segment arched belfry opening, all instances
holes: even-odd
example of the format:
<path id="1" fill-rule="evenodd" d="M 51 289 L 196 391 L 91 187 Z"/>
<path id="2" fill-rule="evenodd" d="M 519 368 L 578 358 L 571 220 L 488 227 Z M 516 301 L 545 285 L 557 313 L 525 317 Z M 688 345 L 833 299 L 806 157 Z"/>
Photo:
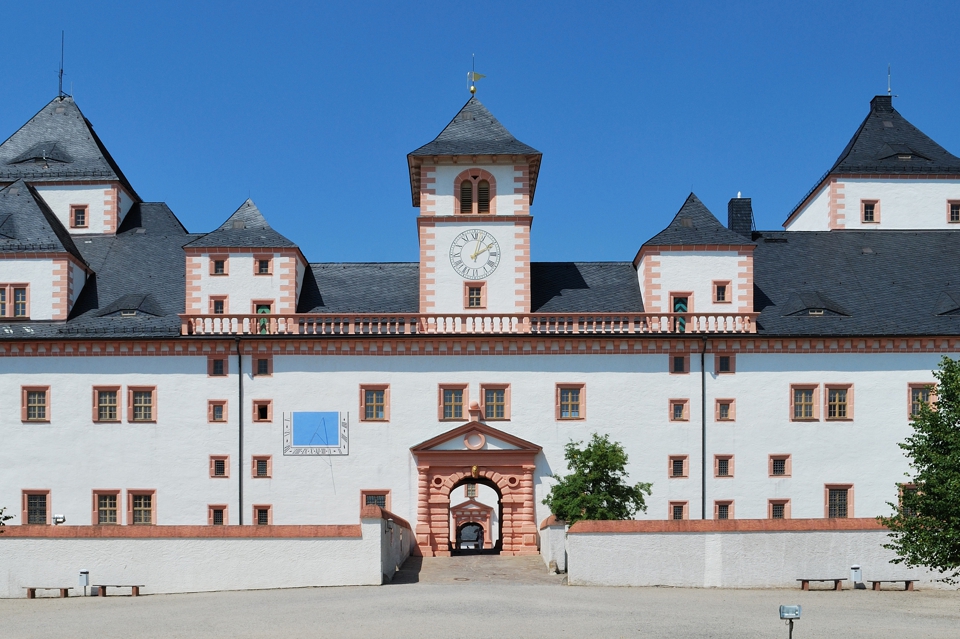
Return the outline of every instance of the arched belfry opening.
<path id="1" fill-rule="evenodd" d="M 474 484 L 493 487 L 499 497 L 497 520 L 499 551 L 507 555 L 538 554 L 538 534 L 535 517 L 534 476 L 536 458 L 542 447 L 479 422 L 473 421 L 410 448 L 416 459 L 418 471 L 418 503 L 416 533 L 419 552 L 425 556 L 449 556 L 457 542 L 456 515 L 451 512 L 459 508 L 464 511 L 462 486 Z M 468 513 L 461 518 L 461 524 L 467 524 L 472 515 Z M 489 536 L 490 523 L 484 529 Z M 483 519 L 478 512 L 473 518 Z"/>

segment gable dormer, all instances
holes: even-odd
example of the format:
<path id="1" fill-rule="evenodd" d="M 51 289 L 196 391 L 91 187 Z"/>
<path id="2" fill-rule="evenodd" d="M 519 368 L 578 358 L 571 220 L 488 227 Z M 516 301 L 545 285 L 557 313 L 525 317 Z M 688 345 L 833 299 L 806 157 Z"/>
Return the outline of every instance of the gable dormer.
<path id="1" fill-rule="evenodd" d="M 868 115 L 830 170 L 791 213 L 783 225 L 786 230 L 795 231 L 902 229 L 931 229 L 960 228 L 960 159 L 950 153 L 910 123 L 893 107 L 891 95 L 873 97 Z"/>
<path id="2" fill-rule="evenodd" d="M 23 179 L 33 186 L 70 234 L 115 234 L 120 223 L 133 204 L 141 200 L 70 96 L 55 98 L 0 146 L 0 185 Z"/>
<path id="3" fill-rule="evenodd" d="M 650 313 L 752 313 L 754 309 L 753 298 L 753 251 L 756 245 L 749 237 L 725 227 L 692 192 L 668 227 L 642 245 L 634 261 L 642 294 L 644 311 Z M 731 221 L 738 222 L 744 217 L 741 203 L 734 200 L 731 204 Z"/>
<path id="4" fill-rule="evenodd" d="M 291 314 L 296 312 L 307 263 L 297 245 L 270 227 L 253 201 L 248 198 L 219 228 L 185 245 L 186 273 L 186 314 L 224 314 L 241 315 L 261 313 L 276 314 Z"/>
<path id="5" fill-rule="evenodd" d="M 79 296 L 90 270 L 69 234 L 35 189 L 21 179 L 0 190 L 0 322 L 30 320 L 66 320 Z"/>

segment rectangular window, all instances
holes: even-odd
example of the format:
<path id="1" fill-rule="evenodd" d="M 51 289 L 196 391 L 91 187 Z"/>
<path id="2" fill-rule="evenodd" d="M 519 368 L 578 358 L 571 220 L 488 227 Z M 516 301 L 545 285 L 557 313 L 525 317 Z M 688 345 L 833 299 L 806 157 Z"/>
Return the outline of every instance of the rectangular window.
<path id="1" fill-rule="evenodd" d="M 731 289 L 731 281 L 713 281 L 714 303 L 728 303 L 732 302 Z"/>
<path id="2" fill-rule="evenodd" d="M 774 455 L 770 455 L 768 465 L 768 474 L 772 477 L 787 477 L 791 476 L 792 472 L 791 456 L 786 454 L 778 454 Z"/>
<path id="3" fill-rule="evenodd" d="M 688 456 L 685 455 L 681 456 L 673 456 L 669 457 L 669 467 L 668 469 L 670 478 L 683 478 L 687 477 L 688 467 Z"/>
<path id="4" fill-rule="evenodd" d="M 673 327 L 675 332 L 680 333 L 684 333 L 687 320 L 687 313 L 692 312 L 692 305 L 690 301 L 693 295 L 689 293 L 671 293 L 670 297 L 671 301 L 671 308 L 673 313 L 676 314 L 672 319 L 674 323 Z"/>
<path id="5" fill-rule="evenodd" d="M 255 275 L 272 275 L 272 258 L 266 257 L 259 257 L 255 259 Z"/>
<path id="6" fill-rule="evenodd" d="M 22 387 L 22 405 L 21 409 L 22 421 L 50 421 L 50 411 L 49 406 L 50 396 L 49 387 Z"/>
<path id="7" fill-rule="evenodd" d="M 270 360 L 267 358 L 256 358 L 256 376 L 266 376 L 270 375 Z"/>
<path id="8" fill-rule="evenodd" d="M 253 420 L 256 422 L 272 422 L 272 400 L 253 400 Z"/>
<path id="9" fill-rule="evenodd" d="M 32 492 L 23 494 L 26 502 L 26 517 L 22 522 L 29 525 L 44 525 L 48 524 L 48 492 Z"/>
<path id="10" fill-rule="evenodd" d="M 0 317 L 7 317 L 7 288 L 0 286 Z"/>
<path id="11" fill-rule="evenodd" d="M 774 499 L 768 501 L 768 518 L 773 519 L 790 519 L 790 500 L 786 499 Z"/>
<path id="12" fill-rule="evenodd" d="M 211 264 L 210 271 L 211 275 L 228 275 L 227 264 L 227 258 L 221 258 L 211 258 Z"/>
<path id="13" fill-rule="evenodd" d="M 735 360 L 735 355 L 714 355 L 715 373 L 719 375 L 722 374 L 734 374 L 736 369 Z"/>
<path id="14" fill-rule="evenodd" d="M 228 478 L 230 473 L 229 455 L 214 455 L 210 457 L 210 472 L 209 474 L 211 478 Z"/>
<path id="15" fill-rule="evenodd" d="M 861 200 L 861 219 L 863 223 L 880 223 L 880 203 L 876 200 Z"/>
<path id="16" fill-rule="evenodd" d="M 365 506 L 377 506 L 389 511 L 391 508 L 391 491 L 382 489 L 364 489 L 360 491 L 361 502 L 360 500 L 361 508 Z"/>
<path id="17" fill-rule="evenodd" d="M 715 417 L 716 421 L 735 421 L 735 399 L 716 399 Z"/>
<path id="18" fill-rule="evenodd" d="M 558 384 L 556 392 L 556 411 L 557 419 L 562 420 L 570 419 L 576 420 L 585 418 L 585 385 L 581 384 Z"/>
<path id="19" fill-rule="evenodd" d="M 467 401 L 467 385 L 441 385 L 439 388 L 439 420 L 459 420 L 464 418 L 464 407 Z"/>
<path id="20" fill-rule="evenodd" d="M 268 505 L 253 505 L 253 520 L 256 525 L 272 525 L 272 506 Z"/>
<path id="21" fill-rule="evenodd" d="M 118 519 L 118 500 L 119 492 L 106 494 L 106 493 L 95 494 L 97 509 L 97 524 L 102 525 L 114 525 L 120 523 Z"/>
<path id="22" fill-rule="evenodd" d="M 947 210 L 948 208 L 948 223 L 960 223 L 960 201 L 948 201 Z"/>
<path id="23" fill-rule="evenodd" d="M 268 456 L 254 456 L 252 459 L 251 470 L 253 478 L 272 478 L 272 457 L 267 455 Z"/>
<path id="24" fill-rule="evenodd" d="M 669 517 L 673 520 L 683 520 L 687 519 L 688 510 L 687 507 L 687 502 L 670 502 L 668 507 L 669 509 Z"/>
<path id="25" fill-rule="evenodd" d="M 486 282 L 472 281 L 464 283 L 463 298 L 464 309 L 485 309 L 487 306 L 487 299 Z"/>
<path id="26" fill-rule="evenodd" d="M 670 411 L 670 421 L 687 421 L 689 418 L 689 399 L 669 399 Z"/>
<path id="27" fill-rule="evenodd" d="M 29 284 L 0 284 L 0 318 L 29 319 Z"/>
<path id="28" fill-rule="evenodd" d="M 94 387 L 94 396 L 93 421 L 98 422 L 115 422 L 119 421 L 120 395 L 120 387 Z"/>
<path id="29" fill-rule="evenodd" d="M 227 356 L 223 355 L 218 356 L 208 356 L 208 376 L 226 376 L 228 373 L 228 361 Z"/>
<path id="30" fill-rule="evenodd" d="M 228 525 L 228 509 L 227 505 L 210 505 L 208 508 L 208 524 L 217 526 Z"/>
<path id="31" fill-rule="evenodd" d="M 257 459 L 256 462 L 256 476 L 261 478 L 268 476 L 267 469 L 267 459 Z"/>
<path id="32" fill-rule="evenodd" d="M 687 374 L 689 371 L 689 355 L 672 355 L 670 358 L 670 374 Z"/>
<path id="33" fill-rule="evenodd" d="M 390 415 L 389 409 L 390 399 L 390 392 L 389 385 L 385 384 L 374 384 L 372 385 L 364 384 L 360 386 L 360 417 L 362 421 L 389 421 Z"/>
<path id="34" fill-rule="evenodd" d="M 468 306 L 471 308 L 479 308 L 482 306 L 481 289 L 480 287 L 468 287 Z"/>
<path id="35" fill-rule="evenodd" d="M 722 478 L 732 478 L 734 475 L 734 457 L 731 455 L 715 455 L 715 477 Z"/>
<path id="36" fill-rule="evenodd" d="M 715 519 L 720 520 L 724 520 L 733 519 L 734 505 L 732 501 L 715 501 Z"/>
<path id="37" fill-rule="evenodd" d="M 227 419 L 227 413 L 226 400 L 208 400 L 208 422 L 225 422 Z"/>
<path id="38" fill-rule="evenodd" d="M 218 508 L 213 510 L 212 517 L 213 521 L 213 525 L 224 525 L 224 509 Z"/>
<path id="39" fill-rule="evenodd" d="M 129 393 L 129 417 L 128 421 L 135 422 L 151 422 L 156 420 L 156 415 L 155 398 L 156 392 L 155 387 L 128 387 Z"/>
<path id="40" fill-rule="evenodd" d="M 853 418 L 853 389 L 852 385 L 834 385 L 826 384 L 825 389 L 827 400 L 827 420 L 849 420 Z"/>
<path id="41" fill-rule="evenodd" d="M 131 525 L 146 525 L 153 524 L 153 494 L 141 493 L 136 493 L 129 496 L 131 503 L 131 511 L 132 517 L 130 521 Z"/>
<path id="42" fill-rule="evenodd" d="M 28 312 L 27 308 L 28 304 L 27 288 L 23 287 L 15 287 L 13 290 L 13 316 L 16 318 L 24 318 L 28 317 Z"/>
<path id="43" fill-rule="evenodd" d="M 84 205 L 71 205 L 71 228 L 88 228 L 88 222 L 87 207 Z"/>
<path id="44" fill-rule="evenodd" d="M 909 415 L 912 417 L 919 415 L 923 406 L 932 407 L 932 403 L 934 399 L 933 384 L 910 384 L 908 388 L 909 392 Z"/>
<path id="45" fill-rule="evenodd" d="M 225 314 L 225 299 L 221 299 L 211 298 L 212 308 L 212 314 Z"/>
<path id="46" fill-rule="evenodd" d="M 481 395 L 483 399 L 483 410 L 485 419 L 490 420 L 506 420 L 510 419 L 510 387 L 507 385 L 481 385 Z"/>
<path id="47" fill-rule="evenodd" d="M 819 412 L 817 404 L 818 393 L 819 387 L 814 385 L 793 385 L 791 388 L 791 416 L 793 421 L 814 420 L 819 420 Z"/>
<path id="48" fill-rule="evenodd" d="M 465 484 L 465 496 L 468 498 L 477 498 L 477 484 Z"/>
<path id="49" fill-rule="evenodd" d="M 842 488 L 828 488 L 828 518 L 848 518 L 848 489 Z"/>

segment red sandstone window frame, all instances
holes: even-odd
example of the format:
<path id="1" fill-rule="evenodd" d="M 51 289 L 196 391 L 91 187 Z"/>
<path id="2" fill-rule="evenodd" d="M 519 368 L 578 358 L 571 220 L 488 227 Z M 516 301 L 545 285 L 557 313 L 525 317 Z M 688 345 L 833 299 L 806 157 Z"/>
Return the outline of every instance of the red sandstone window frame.
<path id="1" fill-rule="evenodd" d="M 471 215 L 496 215 L 496 196 L 497 190 L 496 179 L 491 172 L 476 167 L 472 167 L 463 171 L 456 176 L 453 183 L 454 199 L 454 214 L 466 216 Z M 488 211 L 480 213 L 479 208 L 479 183 L 483 179 L 489 183 L 488 201 Z M 466 181 L 471 184 L 471 208 L 469 212 L 462 211 L 461 194 L 462 183 Z"/>
<path id="2" fill-rule="evenodd" d="M 792 454 L 770 454 L 768 457 L 768 477 L 776 479 L 781 478 L 788 478 L 792 476 Z M 780 475 L 774 474 L 774 460 L 784 460 L 784 474 Z"/>
<path id="3" fill-rule="evenodd" d="M 251 300 L 251 314 L 258 315 L 257 306 L 269 306 L 270 312 L 263 315 L 271 315 L 276 313 L 276 303 L 274 299 L 258 299 L 254 300 Z"/>
<path id="4" fill-rule="evenodd" d="M 230 455 L 209 455 L 209 477 L 213 479 L 230 479 Z M 224 475 L 216 475 L 216 461 L 220 461 L 224 462 Z"/>
<path id="5" fill-rule="evenodd" d="M 259 423 L 271 423 L 273 420 L 273 399 L 252 399 L 253 414 L 253 421 Z M 266 411 L 267 417 L 261 419 L 259 407 L 266 405 Z"/>
<path id="6" fill-rule="evenodd" d="M 360 421 L 385 423 L 390 421 L 390 384 L 361 384 L 359 388 L 359 409 Z M 368 391 L 371 392 L 383 391 L 383 417 L 367 417 L 366 413 L 367 406 L 366 395 Z"/>
<path id="7" fill-rule="evenodd" d="M 1 283 L 0 289 L 3 293 L 2 300 L 0 303 L 0 317 L 9 320 L 29 320 L 31 312 L 31 304 L 30 283 Z M 20 315 L 16 315 L 16 304 L 15 295 L 17 289 L 23 289 L 25 292 L 25 313 Z"/>
<path id="8" fill-rule="evenodd" d="M 668 421 L 675 422 L 687 422 L 690 418 L 690 400 L 687 398 L 673 398 L 668 400 Z M 682 408 L 681 414 L 679 418 L 676 415 L 676 406 L 681 404 Z"/>
<path id="9" fill-rule="evenodd" d="M 251 521 L 252 525 L 273 525 L 273 508 L 271 504 L 254 504 L 252 507 L 252 517 Z M 259 524 L 258 511 L 261 510 L 267 510 L 267 524 Z"/>
<path id="10" fill-rule="evenodd" d="M 251 477 L 254 479 L 272 479 L 272 455 L 255 455 L 251 457 Z M 266 475 L 259 475 L 257 471 L 258 470 L 257 466 L 259 461 L 266 461 Z"/>
<path id="11" fill-rule="evenodd" d="M 732 294 L 732 282 L 729 280 L 714 280 L 712 283 L 712 291 L 713 303 L 718 304 L 733 304 Z M 724 299 L 719 299 L 719 287 L 724 286 Z"/>
<path id="12" fill-rule="evenodd" d="M 714 457 L 714 478 L 721 479 L 733 479 L 735 472 L 735 456 L 732 454 L 716 454 Z M 719 464 L 721 460 L 726 460 L 728 464 L 728 475 L 723 475 L 719 474 Z"/>
<path id="13" fill-rule="evenodd" d="M 860 199 L 860 219 L 862 224 L 880 224 L 881 219 L 880 212 L 880 199 Z M 866 205 L 873 205 L 872 220 L 866 220 Z"/>
<path id="14" fill-rule="evenodd" d="M 21 421 L 33 423 L 49 423 L 51 419 L 52 408 L 51 387 L 48 385 L 44 386 L 21 386 Z M 28 418 L 29 413 L 28 398 L 30 392 L 44 392 L 44 417 L 40 418 Z"/>
<path id="15" fill-rule="evenodd" d="M 229 300 L 229 295 L 209 295 L 209 306 L 208 310 L 209 314 L 214 315 L 216 314 L 225 315 L 230 313 Z M 216 310 L 216 302 L 222 302 L 223 306 L 222 312 L 218 313 Z"/>
<path id="16" fill-rule="evenodd" d="M 678 375 L 685 375 L 690 373 L 690 354 L 680 354 L 672 353 L 668 355 L 668 370 L 669 374 Z M 683 358 L 683 371 L 675 371 L 675 358 Z"/>
<path id="17" fill-rule="evenodd" d="M 122 491 L 119 489 L 92 489 L 92 525 L 97 526 L 101 525 L 106 526 L 118 526 L 123 525 L 123 517 L 124 509 L 122 499 Z M 117 521 L 114 523 L 105 522 L 100 524 L 99 517 L 99 496 L 113 496 L 116 500 L 116 515 Z"/>
<path id="18" fill-rule="evenodd" d="M 789 419 L 793 422 L 816 422 L 820 421 L 820 384 L 795 383 L 797 384 L 790 384 L 789 409 Z M 812 400 L 812 417 L 797 417 L 795 410 L 795 395 L 797 390 L 809 390 L 813 391 Z"/>
<path id="19" fill-rule="evenodd" d="M 229 254 L 218 254 L 209 256 L 209 275 L 216 277 L 225 277 L 229 275 Z M 216 264 L 219 260 L 223 262 L 223 273 L 216 273 Z"/>
<path id="20" fill-rule="evenodd" d="M 271 254 L 255 254 L 253 257 L 253 273 L 255 276 L 270 277 L 274 275 L 274 256 Z M 267 272 L 261 272 L 260 267 L 260 261 L 268 261 L 268 268 Z"/>
<path id="21" fill-rule="evenodd" d="M 480 384 L 480 407 L 485 421 L 509 421 L 511 418 L 511 384 L 492 383 Z M 504 391 L 504 417 L 493 417 L 487 416 L 487 409 L 486 392 L 489 390 L 493 391 L 500 390 Z"/>
<path id="22" fill-rule="evenodd" d="M 207 377 L 225 377 L 229 376 L 229 366 L 230 356 L 226 353 L 221 354 L 212 354 L 207 356 Z M 218 375 L 214 374 L 214 360 L 223 360 L 223 375 Z"/>
<path id="23" fill-rule="evenodd" d="M 90 208 L 88 204 L 70 204 L 70 218 L 69 220 L 70 228 L 83 229 L 88 229 L 90 226 Z M 84 214 L 84 224 L 76 224 L 76 212 L 82 210 Z"/>
<path id="24" fill-rule="evenodd" d="M 715 398 L 715 410 L 714 417 L 716 422 L 732 422 L 736 421 L 736 400 L 733 398 Z M 728 413 L 726 418 L 721 416 L 721 404 L 725 404 L 728 405 Z"/>
<path id="25" fill-rule="evenodd" d="M 477 310 L 485 310 L 487 307 L 487 281 L 466 281 L 464 284 L 464 293 L 463 300 L 464 310 L 472 311 Z M 480 306 L 470 306 L 470 290 L 473 288 L 480 288 Z"/>
<path id="26" fill-rule="evenodd" d="M 254 353 L 251 357 L 251 377 L 269 377 L 273 376 L 274 364 L 272 353 Z M 266 360 L 266 373 L 260 373 L 260 360 Z"/>
<path id="27" fill-rule="evenodd" d="M 211 504 L 207 506 L 208 518 L 208 525 L 229 525 L 228 514 L 229 508 L 227 504 Z M 222 510 L 222 524 L 214 524 L 214 510 Z"/>
<path id="28" fill-rule="evenodd" d="M 384 509 L 388 511 L 392 511 L 392 497 L 390 489 L 361 489 L 360 494 L 360 505 L 361 509 L 367 505 L 366 502 L 367 496 L 383 496 L 385 499 L 385 504 Z"/>
<path id="29" fill-rule="evenodd" d="M 126 491 L 127 497 L 127 513 L 126 517 L 127 525 L 134 525 L 138 526 L 157 525 L 156 511 L 157 513 L 157 491 L 154 489 L 129 489 Z M 150 522 L 135 522 L 134 513 L 134 498 L 137 496 L 150 496 Z"/>
<path id="30" fill-rule="evenodd" d="M 668 479 L 685 479 L 689 478 L 689 455 L 668 455 Z M 674 462 L 678 459 L 683 461 L 682 469 L 683 475 L 674 475 Z"/>
<path id="31" fill-rule="evenodd" d="M 769 499 L 767 509 L 767 519 L 774 519 L 773 514 L 773 509 L 774 505 L 784 505 L 783 514 L 783 519 L 791 519 L 791 499 L 774 498 L 776 499 Z"/>
<path id="32" fill-rule="evenodd" d="M 123 398 L 122 386 L 118 385 L 104 385 L 102 386 L 94 386 L 92 393 L 92 421 L 95 423 L 118 423 L 122 421 L 122 396 Z M 100 416 L 100 394 L 104 392 L 112 392 L 116 393 L 116 417 L 113 419 L 102 419 Z"/>
<path id="33" fill-rule="evenodd" d="M 713 519 L 716 520 L 720 520 L 719 513 L 720 506 L 727 506 L 728 510 L 726 520 L 730 520 L 735 519 L 734 510 L 735 504 L 735 500 L 714 500 Z"/>
<path id="34" fill-rule="evenodd" d="M 947 200 L 946 207 L 946 218 L 948 224 L 960 224 L 960 215 L 955 221 L 952 217 L 952 211 L 953 207 L 958 207 L 958 213 L 960 213 L 960 200 L 953 199 L 951 200 Z"/>
<path id="35" fill-rule="evenodd" d="M 469 417 L 468 408 L 469 410 L 469 385 L 465 383 L 443 383 L 438 385 L 438 421 L 467 421 Z M 444 393 L 447 389 L 453 391 L 462 390 L 461 416 L 457 416 L 445 417 L 444 404 Z"/>
<path id="36" fill-rule="evenodd" d="M 132 423 L 157 423 L 158 419 L 158 395 L 156 386 L 127 386 L 127 422 Z M 145 419 L 143 418 L 135 419 L 136 407 L 134 401 L 134 397 L 135 393 L 145 393 L 150 393 L 150 417 Z"/>
<path id="37" fill-rule="evenodd" d="M 715 375 L 731 375 L 736 373 L 736 355 L 732 353 L 718 353 L 713 355 L 714 365 L 714 371 Z M 729 370 L 723 371 L 721 369 L 721 358 L 728 358 Z"/>
<path id="38" fill-rule="evenodd" d="M 908 383 L 907 404 L 907 413 L 908 419 L 913 419 L 915 416 L 913 412 L 913 396 L 914 390 L 919 390 L 928 389 L 928 400 L 927 404 L 932 407 L 936 400 L 936 396 L 937 384 L 934 382 L 917 382 L 915 383 Z"/>
<path id="39" fill-rule="evenodd" d="M 555 419 L 558 421 L 582 421 L 586 419 L 586 383 L 578 383 L 564 382 L 555 384 Z M 577 416 L 563 416 L 562 395 L 564 390 L 579 390 Z"/>
<path id="40" fill-rule="evenodd" d="M 823 399 L 824 398 L 823 414 L 825 421 L 853 421 L 854 417 L 854 385 L 851 383 L 838 384 L 834 383 L 828 383 L 824 385 Z M 830 390 L 838 391 L 842 390 L 846 391 L 845 412 L 845 416 L 830 416 Z"/>
<path id="41" fill-rule="evenodd" d="M 829 518 L 829 496 L 830 490 L 847 490 L 847 509 L 846 518 L 850 519 L 855 517 L 854 512 L 854 483 L 843 483 L 839 484 L 824 484 L 824 518 Z"/>
<path id="42" fill-rule="evenodd" d="M 674 516 L 674 507 L 678 506 L 682 508 L 682 515 L 681 520 L 685 520 L 689 519 L 689 501 L 670 501 L 668 504 L 668 511 L 667 516 L 668 520 L 676 520 Z"/>
<path id="43" fill-rule="evenodd" d="M 208 400 L 207 415 L 207 419 L 208 423 L 226 423 L 228 420 L 228 400 L 224 399 L 214 399 Z M 215 414 L 215 408 L 219 406 L 222 408 L 221 419 L 216 419 Z"/>
<path id="44" fill-rule="evenodd" d="M 36 496 L 43 495 L 45 498 L 45 525 L 52 525 L 52 518 L 51 489 L 21 489 L 21 496 L 22 505 L 21 510 L 21 525 L 40 525 L 42 524 L 28 524 L 29 518 L 28 514 L 29 510 L 29 496 Z"/>

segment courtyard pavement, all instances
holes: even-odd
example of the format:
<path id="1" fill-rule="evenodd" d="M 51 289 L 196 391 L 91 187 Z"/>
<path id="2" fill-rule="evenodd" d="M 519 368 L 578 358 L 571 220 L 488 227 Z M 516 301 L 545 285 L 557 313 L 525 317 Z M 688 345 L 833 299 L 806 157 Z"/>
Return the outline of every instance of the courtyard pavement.
<path id="1" fill-rule="evenodd" d="M 960 593 L 955 591 L 877 592 L 869 591 L 731 590 L 709 589 L 568 587 L 561 576 L 547 574 L 539 557 L 525 558 L 474 556 L 410 561 L 392 585 L 380 587 L 344 587 L 97 598 L 87 597 L 0 600 L 0 637 L 196 638 L 331 637 L 359 638 L 452 637 L 470 638 L 635 637 L 785 638 L 788 630 L 778 618 L 779 604 L 801 604 L 804 612 L 794 631 L 795 639 L 841 636 L 847 639 L 887 637 L 960 637 Z"/>

